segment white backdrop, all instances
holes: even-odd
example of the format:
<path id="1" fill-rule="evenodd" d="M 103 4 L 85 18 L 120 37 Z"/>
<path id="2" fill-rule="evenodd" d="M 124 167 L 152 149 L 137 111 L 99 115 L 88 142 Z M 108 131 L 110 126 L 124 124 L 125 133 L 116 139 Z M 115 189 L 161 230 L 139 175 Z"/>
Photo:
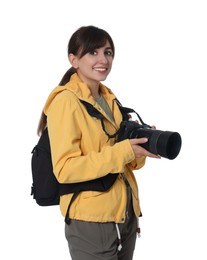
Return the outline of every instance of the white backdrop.
<path id="1" fill-rule="evenodd" d="M 179 0 L 117 1 L 107 0 L 103 1 L 85 0 L 74 1 L 58 0 L 3 0 L 0 4 L 0 28 L 1 35 L 0 46 L 1 100 L 0 104 L 1 120 L 1 184 L 0 193 L 1 211 L 0 215 L 1 259 L 70 259 L 64 233 L 64 221 L 57 206 L 44 208 L 37 205 L 30 195 L 31 177 L 30 162 L 32 149 L 37 140 L 36 129 L 42 107 L 49 93 L 58 83 L 69 66 L 67 58 L 67 43 L 72 33 L 82 25 L 94 25 L 109 31 L 115 43 L 116 53 L 113 69 L 105 84 L 113 90 L 124 105 L 135 108 L 147 123 L 156 125 L 157 129 L 177 131 L 182 135 L 183 141 L 182 149 L 178 157 L 171 161 L 163 158 L 160 160 L 148 159 L 145 167 L 135 173 L 140 189 L 140 196 L 143 216 L 141 220 L 142 238 L 138 240 L 134 259 L 146 260 L 153 259 L 166 260 L 196 259 L 207 260 L 206 242 L 207 226 L 206 221 L 207 217 L 206 202 L 207 195 L 206 186 L 206 151 L 207 147 L 206 128 L 206 96 L 204 92 L 207 85 L 207 8 L 204 0 Z"/>

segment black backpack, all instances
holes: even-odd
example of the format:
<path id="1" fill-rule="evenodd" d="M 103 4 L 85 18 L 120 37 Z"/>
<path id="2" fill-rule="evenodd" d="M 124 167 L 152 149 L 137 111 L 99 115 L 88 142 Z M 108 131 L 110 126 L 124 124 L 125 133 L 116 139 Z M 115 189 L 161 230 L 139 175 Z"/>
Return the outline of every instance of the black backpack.
<path id="1" fill-rule="evenodd" d="M 32 175 L 32 181 L 31 194 L 36 201 L 37 205 L 44 206 L 59 205 L 60 196 L 66 194 L 73 193 L 73 198 L 70 205 L 72 202 L 81 191 L 93 190 L 94 191 L 107 191 L 113 185 L 117 178 L 118 174 L 110 173 L 103 177 L 85 182 L 65 184 L 60 184 L 57 180 L 53 172 L 53 168 L 52 164 L 50 144 L 48 133 L 48 129 L 46 127 L 38 141 L 32 151 L 31 165 Z M 114 137 L 116 133 L 111 136 L 106 132 L 103 121 L 103 115 L 96 109 L 90 104 L 82 100 L 80 100 L 87 110 L 89 114 L 93 117 L 100 119 L 102 127 L 105 132 L 109 137 L 109 138 Z M 122 107 L 118 100 L 116 100 L 122 114 L 124 120 L 128 119 L 127 113 L 130 112 L 127 108 Z M 69 211 L 70 204 L 67 210 Z"/>
<path id="2" fill-rule="evenodd" d="M 106 191 L 112 186 L 115 181 L 118 174 L 109 174 L 103 177 L 93 180 L 84 182 L 67 184 L 60 184 L 57 180 L 53 172 L 50 145 L 48 133 L 48 129 L 46 128 L 40 138 L 37 144 L 32 151 L 32 158 L 31 162 L 32 168 L 32 177 L 33 181 L 31 189 L 31 194 L 36 201 L 39 206 L 45 206 L 58 205 L 60 200 L 60 196 L 65 194 L 74 193 L 78 193 L 81 191 L 91 190 L 102 191 Z"/>
<path id="3" fill-rule="evenodd" d="M 37 144 L 33 149 L 32 152 L 31 164 L 32 168 L 32 179 L 33 181 L 31 189 L 31 194 L 36 201 L 38 205 L 43 206 L 59 205 L 60 196 L 65 194 L 74 193 L 78 193 L 81 191 L 91 190 L 104 191 L 108 190 L 112 186 L 115 181 L 118 174 L 109 174 L 105 176 L 98 179 L 93 180 L 79 183 L 65 184 L 60 184 L 57 180 L 53 172 L 53 168 L 52 164 L 50 144 L 48 133 L 48 129 L 45 128 Z M 81 100 L 90 115 L 99 119 L 103 122 L 103 115 L 90 104 L 86 102 Z"/>
<path id="4" fill-rule="evenodd" d="M 45 206 L 58 205 L 60 197 L 59 184 L 53 172 L 50 146 L 48 132 L 47 127 L 43 132 L 38 142 L 35 146 L 32 151 L 32 158 L 31 162 L 32 170 L 32 179 L 33 181 L 31 189 L 31 194 L 36 201 L 39 206 Z"/>

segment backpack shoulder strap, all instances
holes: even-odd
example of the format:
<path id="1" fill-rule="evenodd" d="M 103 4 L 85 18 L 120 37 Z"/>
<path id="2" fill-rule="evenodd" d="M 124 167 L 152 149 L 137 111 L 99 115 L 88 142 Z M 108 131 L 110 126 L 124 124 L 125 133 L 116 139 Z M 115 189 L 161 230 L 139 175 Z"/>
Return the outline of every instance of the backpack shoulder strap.
<path id="1" fill-rule="evenodd" d="M 106 135 L 110 138 L 114 137 L 114 135 L 111 135 L 106 131 L 104 123 L 104 116 L 91 104 L 85 101 L 81 100 L 79 101 L 84 105 L 86 109 L 90 116 L 91 115 L 93 117 L 98 118 L 96 119 L 100 119 L 102 128 Z"/>
<path id="2" fill-rule="evenodd" d="M 87 111 L 90 116 L 95 117 L 99 119 L 103 119 L 104 117 L 93 105 L 85 101 L 80 99 L 80 101 L 85 107 Z"/>

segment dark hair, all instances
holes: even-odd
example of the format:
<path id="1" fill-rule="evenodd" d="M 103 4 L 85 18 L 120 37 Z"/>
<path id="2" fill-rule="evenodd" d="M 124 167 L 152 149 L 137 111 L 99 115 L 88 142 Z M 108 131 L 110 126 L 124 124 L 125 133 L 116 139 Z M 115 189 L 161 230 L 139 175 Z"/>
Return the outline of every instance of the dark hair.
<path id="1" fill-rule="evenodd" d="M 70 54 L 79 55 L 79 58 L 83 57 L 86 54 L 96 49 L 103 47 L 106 43 L 108 41 L 113 52 L 113 58 L 115 54 L 115 49 L 113 41 L 110 35 L 104 30 L 94 26 L 83 26 L 78 29 L 78 30 L 74 32 L 69 41 L 68 46 L 68 55 Z M 59 84 L 61 86 L 63 86 L 70 81 L 71 76 L 76 72 L 75 68 L 71 67 L 64 75 L 61 80 Z M 46 119 L 46 115 L 42 112 L 39 123 L 37 132 L 39 136 L 40 135 L 41 135 L 47 124 Z"/>

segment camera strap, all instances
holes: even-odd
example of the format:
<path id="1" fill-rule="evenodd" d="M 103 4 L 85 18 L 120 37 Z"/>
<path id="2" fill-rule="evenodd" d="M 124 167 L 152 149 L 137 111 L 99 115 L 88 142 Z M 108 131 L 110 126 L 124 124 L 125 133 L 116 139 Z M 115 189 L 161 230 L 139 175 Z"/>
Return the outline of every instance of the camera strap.
<path id="1" fill-rule="evenodd" d="M 86 109 L 90 116 L 95 117 L 95 118 L 100 119 L 102 128 L 105 133 L 108 137 L 110 140 L 110 138 L 114 138 L 120 133 L 121 129 L 119 128 L 114 134 L 110 134 L 106 131 L 104 123 L 104 116 L 91 104 L 83 100 L 80 100 L 80 102 L 84 105 Z M 143 126 L 150 127 L 149 125 L 145 124 L 141 117 L 140 116 L 136 111 L 132 109 L 127 107 L 123 107 L 118 99 L 115 99 L 116 102 L 122 115 L 123 121 L 129 121 L 130 119 L 129 113 L 135 113 L 137 116 L 140 122 Z"/>
<path id="2" fill-rule="evenodd" d="M 136 111 L 132 109 L 127 107 L 123 107 L 119 100 L 117 99 L 115 99 L 115 100 L 117 104 L 118 105 L 123 117 L 123 121 L 129 121 L 130 117 L 129 116 L 130 113 L 135 113 L 137 116 L 141 124 L 144 126 L 151 127 L 148 124 L 144 123 L 144 122 L 140 116 Z"/>

